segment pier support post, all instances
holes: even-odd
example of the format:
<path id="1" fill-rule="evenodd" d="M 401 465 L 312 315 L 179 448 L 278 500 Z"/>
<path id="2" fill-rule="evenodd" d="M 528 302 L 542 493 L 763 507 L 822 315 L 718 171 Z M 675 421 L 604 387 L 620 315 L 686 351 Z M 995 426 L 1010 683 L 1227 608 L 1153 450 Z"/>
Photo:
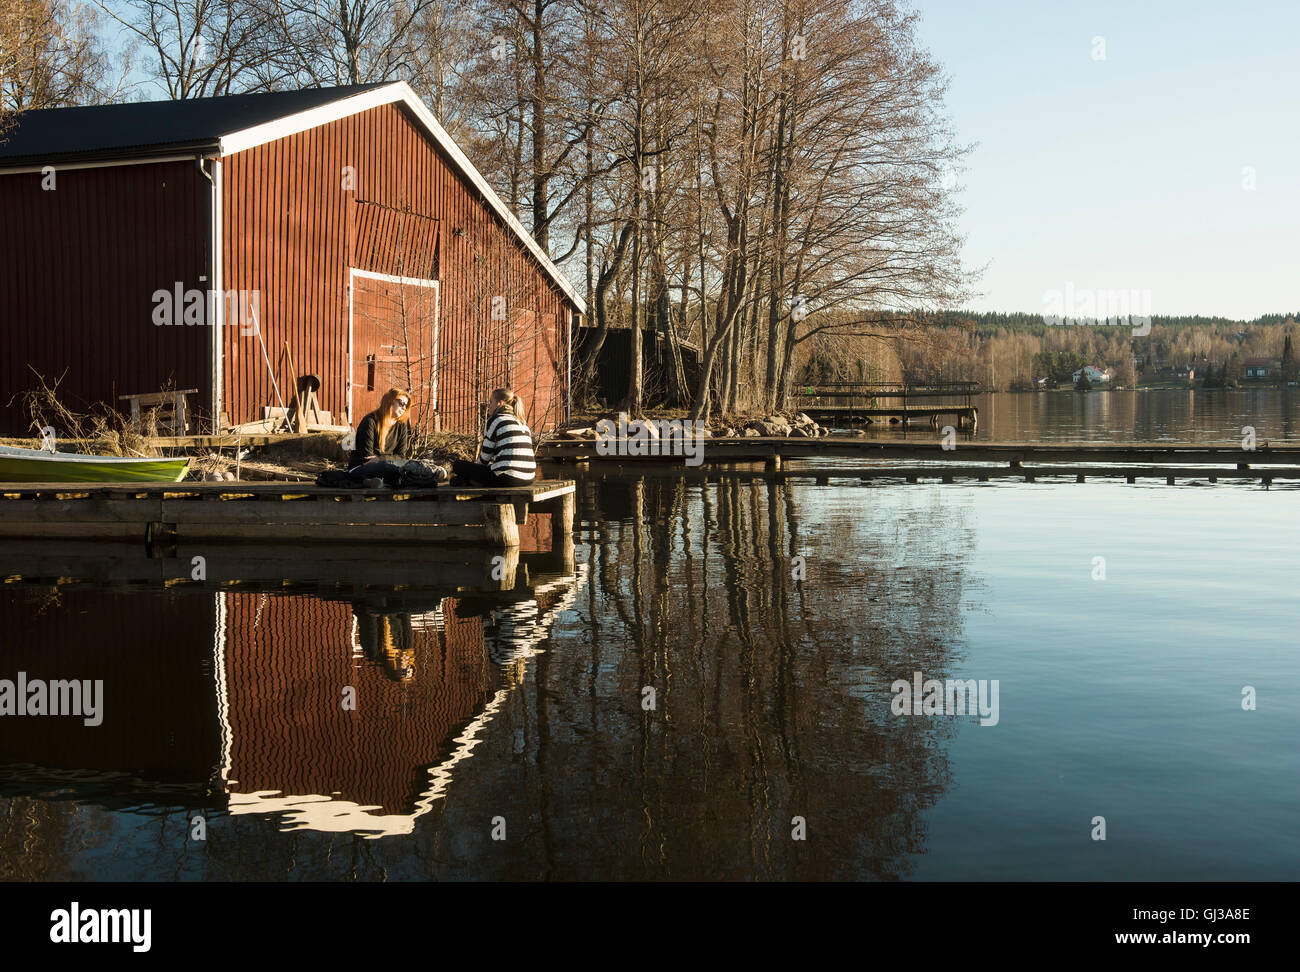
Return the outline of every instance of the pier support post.
<path id="1" fill-rule="evenodd" d="M 570 575 L 576 573 L 576 561 L 574 545 L 572 536 L 553 537 L 552 544 L 552 551 L 563 566 L 563 573 Z"/>
<path id="2" fill-rule="evenodd" d="M 484 504 L 484 515 L 487 537 L 490 542 L 505 547 L 518 547 L 521 543 L 513 504 L 489 504 Z"/>
<path id="3" fill-rule="evenodd" d="M 764 462 L 764 467 L 765 471 L 774 472 L 779 472 L 782 468 L 782 458 L 779 452 L 766 458 Z"/>
<path id="4" fill-rule="evenodd" d="M 576 505 L 574 492 L 570 492 L 557 499 L 552 510 L 552 544 L 555 549 L 566 539 L 571 545 L 572 539 Z"/>
<path id="5" fill-rule="evenodd" d="M 150 521 L 146 529 L 146 547 L 148 558 L 153 559 L 175 558 L 177 554 L 177 528 L 175 523 Z"/>

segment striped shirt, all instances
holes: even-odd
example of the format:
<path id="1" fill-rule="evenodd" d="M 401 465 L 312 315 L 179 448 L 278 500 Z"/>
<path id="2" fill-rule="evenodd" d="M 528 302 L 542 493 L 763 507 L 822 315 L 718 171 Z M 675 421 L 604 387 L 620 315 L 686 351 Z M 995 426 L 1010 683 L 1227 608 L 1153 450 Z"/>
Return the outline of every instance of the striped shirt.
<path id="1" fill-rule="evenodd" d="M 531 433 L 526 424 L 511 412 L 503 409 L 495 414 L 488 422 L 479 456 L 479 462 L 489 465 L 494 474 L 528 482 L 534 480 L 536 473 L 536 465 Z"/>

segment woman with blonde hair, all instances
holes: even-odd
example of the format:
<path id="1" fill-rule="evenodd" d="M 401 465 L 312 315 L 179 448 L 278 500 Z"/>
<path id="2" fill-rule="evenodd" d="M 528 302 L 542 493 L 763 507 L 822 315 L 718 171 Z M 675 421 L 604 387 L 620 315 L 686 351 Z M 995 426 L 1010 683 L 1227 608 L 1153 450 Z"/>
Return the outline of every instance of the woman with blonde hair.
<path id="1" fill-rule="evenodd" d="M 391 462 L 395 459 L 410 459 L 414 437 L 409 426 L 411 396 L 405 389 L 391 388 L 383 396 L 378 408 L 365 416 L 357 428 L 355 444 L 350 456 L 349 465 L 350 470 L 372 462 Z"/>
<path id="2" fill-rule="evenodd" d="M 536 476 L 536 462 L 531 431 L 522 419 L 523 405 L 513 391 L 507 388 L 499 388 L 493 391 L 488 404 L 489 415 L 477 462 L 458 460 L 453 463 L 453 485 L 501 486 L 522 485 L 533 482 Z"/>

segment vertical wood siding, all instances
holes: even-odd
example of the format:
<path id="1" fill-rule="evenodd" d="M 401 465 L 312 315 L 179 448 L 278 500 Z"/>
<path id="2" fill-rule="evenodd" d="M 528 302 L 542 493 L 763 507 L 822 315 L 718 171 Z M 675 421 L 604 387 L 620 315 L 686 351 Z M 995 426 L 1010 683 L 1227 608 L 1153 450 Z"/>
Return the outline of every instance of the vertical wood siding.
<path id="1" fill-rule="evenodd" d="M 206 325 L 155 326 L 153 293 L 158 290 L 208 290 L 212 283 L 199 280 L 207 272 L 209 185 L 194 161 L 60 171 L 56 175 L 56 189 L 43 190 L 41 173 L 0 174 L 0 397 L 0 434 L 25 434 L 29 418 L 13 396 L 34 385 L 33 368 L 51 383 L 61 376 L 60 396 L 67 405 L 82 411 L 99 401 L 119 408 L 118 395 L 157 392 L 166 384 L 203 390 L 190 401 L 200 413 L 207 414 L 211 333 Z"/>
<path id="2" fill-rule="evenodd" d="M 565 303 L 562 293 L 400 108 L 386 105 L 223 159 L 223 287 L 258 292 L 261 329 L 283 395 L 291 394 L 287 363 L 279 363 L 287 340 L 299 375 L 311 373 L 321 377 L 320 403 L 341 423 L 346 412 L 348 364 L 348 268 L 390 259 L 398 223 L 411 229 L 416 264 L 425 263 L 429 221 L 437 220 L 438 328 L 438 408 L 443 429 L 474 432 L 479 428 L 479 404 L 490 390 L 511 380 L 526 382 L 537 395 L 525 403 L 535 429 L 562 420 L 567 378 L 565 371 Z M 255 336 L 224 328 L 224 407 L 234 422 L 255 420 L 276 398 Z M 356 346 L 356 372 L 363 373 L 367 347 Z M 415 421 L 428 422 L 427 403 L 419 402 Z M 355 392 L 353 425 L 364 415 Z M 391 213 L 409 211 L 414 218 L 393 221 Z M 512 367 L 511 357 L 532 363 Z"/>

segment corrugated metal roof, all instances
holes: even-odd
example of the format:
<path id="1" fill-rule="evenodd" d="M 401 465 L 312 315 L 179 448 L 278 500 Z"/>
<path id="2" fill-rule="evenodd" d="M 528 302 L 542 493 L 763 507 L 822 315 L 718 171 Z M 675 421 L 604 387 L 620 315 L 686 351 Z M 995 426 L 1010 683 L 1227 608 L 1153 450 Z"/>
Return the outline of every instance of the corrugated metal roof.
<path id="1" fill-rule="evenodd" d="M 453 167 L 524 246 L 580 314 L 586 314 L 586 304 L 569 281 L 436 120 L 418 95 L 404 81 L 284 92 L 236 95 L 215 98 L 43 110 L 21 114 L 0 148 L 0 171 L 44 166 L 123 161 L 190 152 L 228 156 L 386 104 L 400 103 L 446 156 Z"/>
<path id="2" fill-rule="evenodd" d="M 373 84 L 204 98 L 51 109 L 25 112 L 17 116 L 15 127 L 0 142 L 0 167 L 28 164 L 56 164 L 60 161 L 129 158 L 160 152 L 218 149 L 221 137 L 334 102 L 354 94 L 386 86 L 383 82 Z"/>

